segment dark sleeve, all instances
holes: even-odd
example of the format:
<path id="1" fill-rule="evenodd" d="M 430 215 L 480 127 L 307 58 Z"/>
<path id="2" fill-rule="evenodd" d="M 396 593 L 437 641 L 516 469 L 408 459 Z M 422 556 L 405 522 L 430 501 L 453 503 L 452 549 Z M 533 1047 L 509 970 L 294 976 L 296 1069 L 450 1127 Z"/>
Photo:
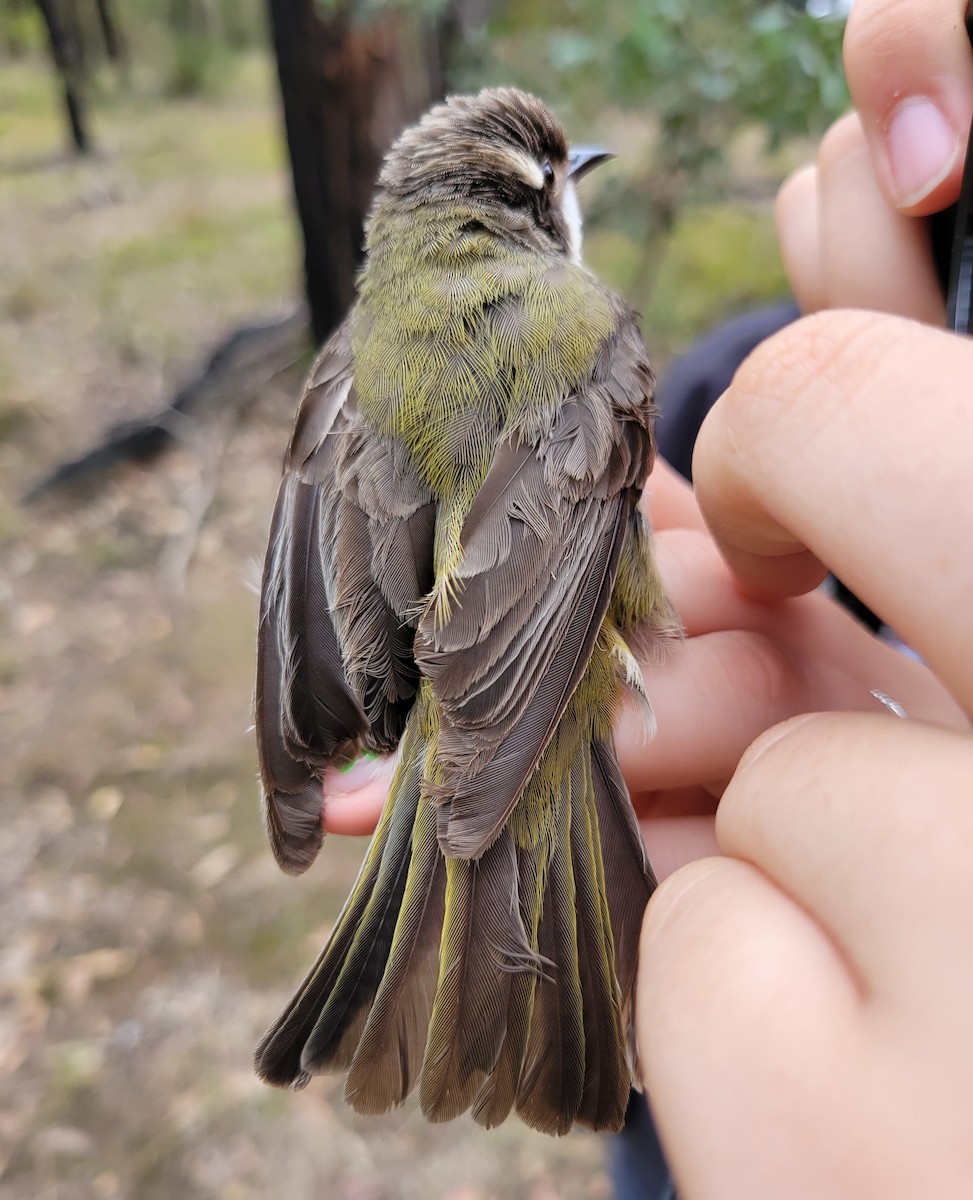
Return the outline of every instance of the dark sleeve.
<path id="1" fill-rule="evenodd" d="M 662 418 L 655 425 L 659 453 L 690 482 L 692 453 L 698 431 L 709 410 L 729 385 L 739 365 L 756 346 L 801 316 L 796 304 L 789 302 L 750 312 L 727 321 L 697 341 L 685 355 L 675 361 L 663 379 L 656 395 Z M 831 576 L 830 585 L 836 598 L 859 620 L 875 632 L 882 627 L 882 623 L 841 581 Z"/>
<path id="2" fill-rule="evenodd" d="M 747 313 L 727 321 L 697 341 L 686 354 L 675 361 L 663 378 L 656 399 L 662 414 L 656 428 L 659 451 L 666 460 L 687 479 L 691 479 L 691 458 L 697 432 L 708 411 L 730 383 L 738 366 L 757 345 L 799 317 L 799 310 L 793 301 Z"/>

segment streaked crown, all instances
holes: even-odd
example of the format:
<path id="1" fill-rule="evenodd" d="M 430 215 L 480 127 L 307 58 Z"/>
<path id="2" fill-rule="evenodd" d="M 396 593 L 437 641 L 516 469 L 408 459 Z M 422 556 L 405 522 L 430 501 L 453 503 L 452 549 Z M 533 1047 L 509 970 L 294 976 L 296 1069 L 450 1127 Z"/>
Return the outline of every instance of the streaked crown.
<path id="1" fill-rule="evenodd" d="M 562 127 L 546 105 L 532 95 L 513 88 L 493 88 L 472 96 L 454 96 L 429 111 L 418 124 L 405 131 L 389 151 L 379 178 L 377 205 L 388 203 L 397 211 L 433 206 L 445 209 L 471 206 L 490 231 L 502 236 L 528 237 L 540 249 L 561 251 L 576 262 L 580 257 L 580 214 L 572 182 L 582 171 L 570 149 Z M 608 156 L 604 152 L 595 152 L 584 159 L 587 166 Z"/>

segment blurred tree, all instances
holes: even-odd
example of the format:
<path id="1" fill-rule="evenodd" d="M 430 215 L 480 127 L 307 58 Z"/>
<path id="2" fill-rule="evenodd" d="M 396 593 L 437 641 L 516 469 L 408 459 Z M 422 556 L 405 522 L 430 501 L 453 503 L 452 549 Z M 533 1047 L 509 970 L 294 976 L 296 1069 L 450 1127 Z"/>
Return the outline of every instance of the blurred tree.
<path id="1" fill-rule="evenodd" d="M 443 63 L 449 48 L 461 42 L 464 21 L 481 19 L 484 0 L 456 0 L 447 7 L 432 0 L 425 10 L 368 0 L 266 0 L 276 57 L 295 202 L 303 237 L 305 290 L 312 336 L 319 344 L 343 318 L 353 299 L 355 273 L 362 251 L 364 221 L 382 156 L 395 136 L 443 92 Z M 204 416 L 207 411 L 244 410 L 261 382 L 293 364 L 307 342 L 308 321 L 299 315 L 238 328 L 213 350 L 206 367 L 149 420 L 119 425 L 99 444 L 79 458 L 56 466 L 29 491 L 28 500 L 108 473 L 125 461 L 151 462 L 172 445 L 179 418 Z M 168 17 L 192 22 L 199 18 L 201 0 L 169 0 Z"/>
<path id="2" fill-rule="evenodd" d="M 82 72 L 83 56 L 76 26 L 66 20 L 56 0 L 36 0 L 46 30 L 50 57 L 61 82 L 64 108 L 73 148 L 79 153 L 88 153 L 92 147 L 87 124 Z"/>
<path id="3" fill-rule="evenodd" d="M 87 45 L 85 22 L 79 9 L 77 0 L 58 0 L 58 8 L 68 43 L 74 47 L 77 72 L 80 78 L 84 79 L 88 73 L 89 63 L 89 49 Z"/>
<path id="4" fill-rule="evenodd" d="M 355 270 L 361 254 L 363 222 L 383 154 L 402 127 L 415 119 L 442 91 L 442 55 L 435 27 L 422 12 L 392 5 L 368 6 L 351 2 L 322 4 L 314 0 L 268 0 L 296 206 L 303 236 L 305 285 L 314 337 L 320 343 L 343 317 L 353 299 Z"/>
<path id="5" fill-rule="evenodd" d="M 119 65 L 125 61 L 125 43 L 115 14 L 112 0 L 95 0 L 97 14 L 106 54 L 109 60 Z"/>
<path id="6" fill-rule="evenodd" d="M 638 213 L 644 223 L 638 234 L 651 260 L 685 203 L 722 196 L 732 181 L 731 153 L 738 133 L 747 128 L 762 130 L 771 149 L 797 135 L 817 135 L 848 106 L 841 62 L 842 21 L 814 19 L 804 8 L 778 0 L 606 0 L 602 3 L 565 6 L 552 0 L 534 0 L 529 9 L 514 0 L 504 0 L 493 24 L 495 54 L 504 67 L 520 81 L 582 116 L 611 106 L 650 117 L 656 132 L 648 168 L 633 193 L 620 188 L 616 197 L 619 211 L 630 223 Z M 636 269 L 645 273 L 645 260 Z"/>
<path id="7" fill-rule="evenodd" d="M 169 0 L 168 11 L 169 22 L 172 29 L 181 35 L 205 35 L 209 31 L 211 22 L 208 7 L 203 0 Z"/>

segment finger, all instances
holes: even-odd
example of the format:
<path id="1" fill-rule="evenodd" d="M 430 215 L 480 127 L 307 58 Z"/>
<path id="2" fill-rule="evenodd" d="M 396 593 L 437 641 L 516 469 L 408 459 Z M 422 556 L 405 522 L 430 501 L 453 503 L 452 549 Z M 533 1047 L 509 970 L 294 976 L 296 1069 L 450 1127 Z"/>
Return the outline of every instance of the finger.
<path id="1" fill-rule="evenodd" d="M 651 742 L 645 743 L 640 709 L 625 705 L 616 724 L 615 742 L 621 769 L 631 792 L 682 787 L 729 779 L 750 743 L 770 727 L 800 713 L 829 710 L 882 712 L 869 686 L 893 696 L 909 711 L 915 712 L 906 678 L 923 669 L 886 648 L 890 668 L 901 664 L 904 669 L 893 684 L 886 672 L 884 686 L 861 679 L 855 669 L 845 669 L 813 655 L 801 656 L 785 643 L 760 631 L 729 630 L 692 638 L 675 648 L 667 661 L 649 673 L 647 685 L 658 728 Z"/>
<path id="2" fill-rule="evenodd" d="M 323 781 L 323 820 L 326 832 L 350 836 L 370 835 L 378 824 L 398 760 L 397 755 L 363 757 L 344 770 L 328 770 Z"/>
<path id="3" fill-rule="evenodd" d="M 926 666 L 874 636 L 837 603 L 822 592 L 771 605 L 748 598 L 739 591 L 710 536 L 686 530 L 665 530 L 656 538 L 656 553 L 663 579 L 689 639 L 727 631 L 750 632 L 772 640 L 782 652 L 788 671 L 796 670 L 808 683 L 816 666 L 826 664 L 839 670 L 863 696 L 875 688 L 900 699 L 912 714 L 959 730 L 969 728 L 965 715 L 942 684 Z M 828 696 L 823 690 L 813 694 L 809 686 L 803 698 L 824 708 L 835 708 L 848 699 L 847 691 Z M 646 666 L 645 676 L 652 699 L 658 700 L 653 691 L 656 667 Z M 782 681 L 772 674 L 770 686 L 779 693 Z M 729 662 L 731 676 L 738 668 L 736 662 Z"/>
<path id="4" fill-rule="evenodd" d="M 877 181 L 859 117 L 851 113 L 834 124 L 824 138 L 819 149 L 817 179 L 818 233 L 827 307 L 846 307 L 898 313 L 942 327 L 945 317 L 944 303 L 930 253 L 927 224 L 905 216 L 889 204 Z"/>
<path id="5" fill-rule="evenodd" d="M 716 838 L 713 815 L 698 814 L 678 817 L 661 817 L 641 821 L 640 826 L 647 853 L 657 878 L 661 881 L 686 864 L 701 858 L 710 857 L 720 854 Z"/>
<path id="6" fill-rule="evenodd" d="M 827 1126 L 834 1103 L 833 1057 L 853 1062 L 850 1042 L 857 1023 L 859 998 L 854 980 L 829 938 L 803 910 L 750 865 L 730 860 L 708 859 L 680 870 L 658 889 L 649 904 L 640 944 L 636 1012 L 640 1056 L 662 1137 L 682 1196 L 803 1197 L 834 1195 L 842 1149 Z"/>
<path id="7" fill-rule="evenodd" d="M 855 106 L 859 112 L 881 186 L 896 207 L 912 214 L 929 214 L 955 201 L 960 189 L 963 153 L 973 105 L 973 59 L 962 22 L 967 0 L 857 0 L 849 16 L 844 45 L 845 69 Z"/>
<path id="8" fill-rule="evenodd" d="M 717 834 L 724 853 L 753 864 L 814 917 L 840 947 L 868 992 L 895 994 L 901 1004 L 923 1008 L 931 986 L 973 988 L 973 962 L 956 962 L 955 946 L 973 944 L 973 885 L 969 870 L 969 847 L 973 842 L 973 745 L 967 736 L 924 724 L 857 714 L 825 714 L 805 718 L 768 733 L 745 757 L 723 795 L 717 819 Z"/>
<path id="9" fill-rule="evenodd" d="M 966 664 L 973 660 L 973 623 L 967 619 L 968 600 L 973 591 L 973 556 L 969 554 L 968 530 L 973 527 L 973 489 L 969 484 L 969 446 L 973 444 L 973 411 L 964 382 L 973 370 L 973 346 L 966 339 L 899 319 L 860 313 L 822 313 L 792 325 L 758 348 L 743 364 L 732 385 L 710 413 L 699 435 L 694 463 L 697 497 L 722 551 L 746 591 L 761 598 L 790 595 L 812 587 L 823 572 L 822 561 L 916 650 L 969 712 L 973 710 L 973 682 Z M 942 496 L 942 513 L 929 507 Z"/>
<path id="10" fill-rule="evenodd" d="M 780 188 L 775 203 L 775 222 L 781 254 L 791 287 L 802 313 L 812 313 L 828 306 L 828 295 L 822 259 L 818 219 L 817 168 L 811 164 L 793 173 Z"/>
<path id="11" fill-rule="evenodd" d="M 643 494 L 642 507 L 656 531 L 669 528 L 705 529 L 705 524 L 696 503 L 691 486 L 665 460 L 657 459 Z"/>

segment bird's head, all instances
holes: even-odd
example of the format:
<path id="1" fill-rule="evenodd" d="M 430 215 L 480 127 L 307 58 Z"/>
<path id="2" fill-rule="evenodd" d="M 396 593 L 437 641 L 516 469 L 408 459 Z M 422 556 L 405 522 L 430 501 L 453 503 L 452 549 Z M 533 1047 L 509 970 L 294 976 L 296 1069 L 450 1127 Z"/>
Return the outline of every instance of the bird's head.
<path id="1" fill-rule="evenodd" d="M 611 156 L 608 151 L 593 147 L 570 147 L 561 126 L 547 107 L 536 97 L 514 88 L 493 88 L 472 96 L 454 96 L 429 111 L 418 124 L 406 130 L 388 152 L 379 179 L 380 209 L 401 214 L 433 207 L 446 213 L 471 210 L 470 227 L 481 225 L 494 234 L 513 237 L 546 252 L 556 251 L 577 262 L 581 256 L 581 216 L 574 185 L 585 172 Z"/>

